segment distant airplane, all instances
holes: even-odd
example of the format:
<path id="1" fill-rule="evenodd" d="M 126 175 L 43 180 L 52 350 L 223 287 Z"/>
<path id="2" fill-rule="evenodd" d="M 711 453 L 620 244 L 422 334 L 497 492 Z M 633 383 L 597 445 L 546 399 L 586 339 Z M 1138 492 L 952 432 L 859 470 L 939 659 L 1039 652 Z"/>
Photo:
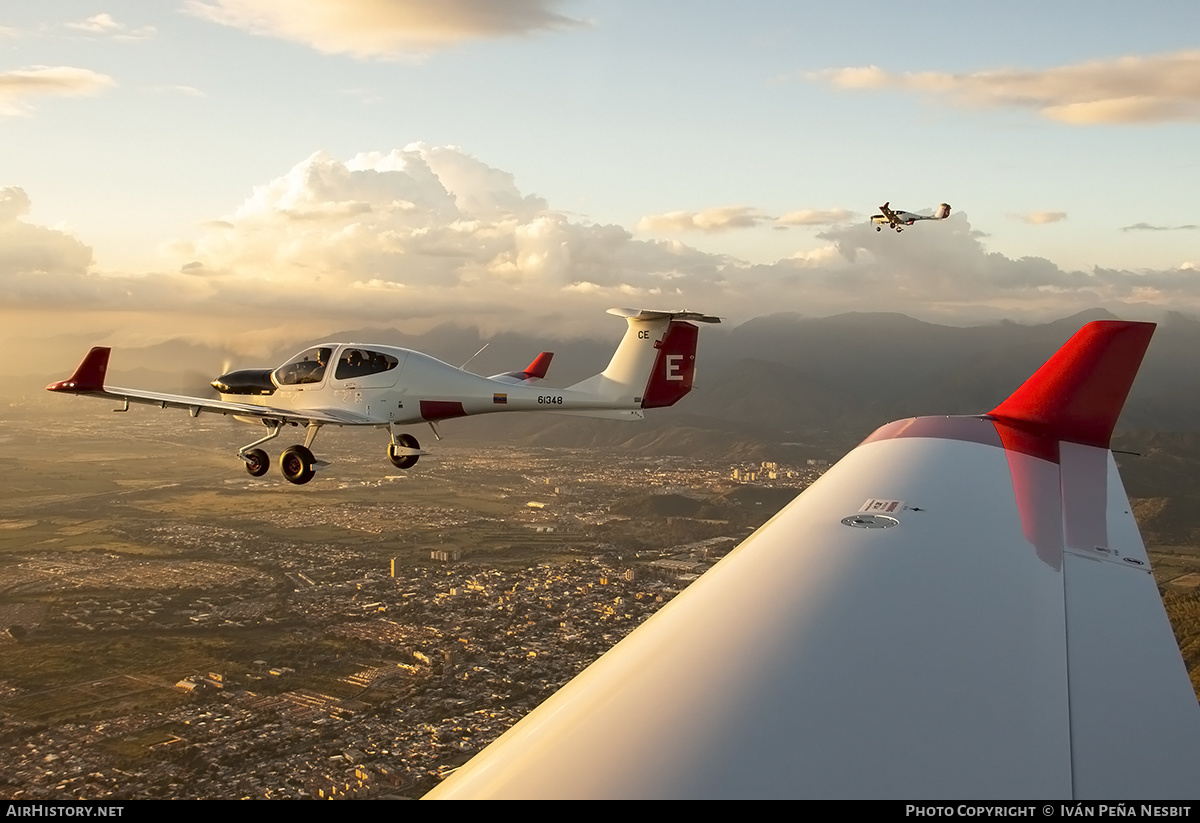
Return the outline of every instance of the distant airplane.
<path id="1" fill-rule="evenodd" d="M 1110 449 L 1110 436 L 1153 332 L 1153 324 L 1099 320 L 1085 326 L 1009 398 L 984 416 L 907 418 L 879 429 L 700 579 L 430 793 L 431 798 L 699 798 L 1136 799 L 1195 798 L 1200 790 L 1200 708 L 1180 655 Z"/>
<path id="2" fill-rule="evenodd" d="M 248 369 L 226 373 L 212 382 L 222 399 L 216 400 L 109 386 L 105 384 L 110 348 L 93 347 L 69 379 L 47 385 L 49 391 L 112 398 L 124 402 L 123 412 L 131 402 L 186 409 L 194 418 L 203 412 L 231 415 L 241 421 L 264 424 L 268 433 L 236 452 L 252 476 L 261 476 L 269 470 L 269 455 L 258 447 L 280 435 L 286 425 L 307 427 L 304 444 L 291 446 L 282 453 L 279 466 L 287 481 L 304 485 L 327 463 L 317 460 L 310 449 L 321 426 L 373 426 L 389 430 L 388 457 L 397 468 L 410 469 L 424 452 L 413 435 L 398 431 L 399 427 L 428 422 L 438 440 L 437 420 L 495 412 L 544 411 L 623 419 L 643 419 L 643 409 L 671 406 L 689 392 L 693 383 L 698 328 L 689 321 L 718 324 L 720 318 L 689 311 L 662 311 L 612 308 L 608 313 L 627 318 L 627 330 L 605 371 L 567 388 L 539 388 L 554 354 L 543 351 L 525 370 L 483 377 L 409 349 L 352 343 L 326 343 L 306 349 L 276 369 Z"/>
<path id="3" fill-rule="evenodd" d="M 949 216 L 951 209 L 950 205 L 942 203 L 932 216 L 919 215 L 905 211 L 890 209 L 889 203 L 884 203 L 880 208 L 881 214 L 871 216 L 872 223 L 876 224 L 876 231 L 881 231 L 883 226 L 886 225 L 898 232 L 903 231 L 903 226 L 912 226 L 916 221 L 931 220 L 943 220 Z"/>

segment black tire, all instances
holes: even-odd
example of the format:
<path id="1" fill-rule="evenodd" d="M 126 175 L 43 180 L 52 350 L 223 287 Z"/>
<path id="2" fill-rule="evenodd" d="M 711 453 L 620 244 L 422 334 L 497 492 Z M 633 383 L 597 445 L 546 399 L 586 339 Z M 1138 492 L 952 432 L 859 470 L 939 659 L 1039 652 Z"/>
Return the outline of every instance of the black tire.
<path id="1" fill-rule="evenodd" d="M 408 469 L 416 465 L 419 459 L 419 455 L 397 455 L 395 451 L 395 444 L 389 444 L 388 449 L 388 456 L 393 465 L 400 469 Z M 407 434 L 400 434 L 397 438 L 401 447 L 405 448 L 416 449 L 420 448 L 418 441 L 414 436 Z"/>
<path id="2" fill-rule="evenodd" d="M 292 483 L 298 485 L 307 484 L 315 474 L 315 458 L 309 449 L 301 445 L 297 445 L 289 448 L 283 452 L 280 458 L 280 468 L 286 479 Z"/>
<path id="3" fill-rule="evenodd" d="M 252 449 L 245 454 L 245 467 L 248 473 L 254 477 L 260 477 L 268 472 L 270 464 L 270 459 L 266 452 L 260 449 Z"/>

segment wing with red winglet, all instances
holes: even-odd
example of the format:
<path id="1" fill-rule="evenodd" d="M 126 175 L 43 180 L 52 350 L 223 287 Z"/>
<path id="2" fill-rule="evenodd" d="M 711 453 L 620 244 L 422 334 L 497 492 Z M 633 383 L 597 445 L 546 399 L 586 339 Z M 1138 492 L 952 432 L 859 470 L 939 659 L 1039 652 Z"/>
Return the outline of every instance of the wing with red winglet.
<path id="1" fill-rule="evenodd" d="M 537 382 L 545 378 L 554 355 L 550 352 L 541 352 L 524 370 L 514 372 L 492 375 L 489 379 L 499 382 L 517 385 Z"/>
<path id="2" fill-rule="evenodd" d="M 914 418 L 882 427 L 693 585 L 432 792 L 430 797 L 1011 798 L 1193 798 L 1200 789 L 1200 709 L 1171 631 L 1107 440 L 1154 328 L 1148 324 L 1104 322 L 1089 324 L 1008 400 L 984 416 Z"/>
<path id="3" fill-rule="evenodd" d="M 352 411 L 339 409 L 289 409 L 180 395 L 106 385 L 106 373 L 111 350 L 107 347 L 93 347 L 68 379 L 51 383 L 46 387 L 48 391 L 110 398 L 120 401 L 187 410 L 194 417 L 202 412 L 268 419 L 283 422 L 353 425 L 372 424 L 376 422 Z"/>

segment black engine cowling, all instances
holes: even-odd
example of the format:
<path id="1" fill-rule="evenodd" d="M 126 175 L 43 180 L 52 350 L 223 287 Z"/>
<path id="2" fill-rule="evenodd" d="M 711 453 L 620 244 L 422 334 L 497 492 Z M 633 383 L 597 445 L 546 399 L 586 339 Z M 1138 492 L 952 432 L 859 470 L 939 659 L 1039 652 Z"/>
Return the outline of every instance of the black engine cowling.
<path id="1" fill-rule="evenodd" d="M 271 379 L 272 369 L 242 369 L 225 374 L 212 381 L 211 385 L 223 394 L 242 395 L 272 395 L 276 388 Z"/>

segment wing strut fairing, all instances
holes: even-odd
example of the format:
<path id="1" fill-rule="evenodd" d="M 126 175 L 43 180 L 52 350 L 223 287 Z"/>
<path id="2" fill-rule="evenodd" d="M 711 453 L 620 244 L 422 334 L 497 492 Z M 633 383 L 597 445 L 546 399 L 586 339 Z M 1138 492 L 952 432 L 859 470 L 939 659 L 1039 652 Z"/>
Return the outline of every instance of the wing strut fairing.
<path id="1" fill-rule="evenodd" d="M 1092 322 L 990 416 L 913 418 L 882 427 L 692 586 L 432 792 L 430 797 L 733 797 L 1114 799 L 1195 797 L 1200 785 L 1200 710 L 1171 631 L 1107 441 L 1154 327 L 1146 323 Z"/>

